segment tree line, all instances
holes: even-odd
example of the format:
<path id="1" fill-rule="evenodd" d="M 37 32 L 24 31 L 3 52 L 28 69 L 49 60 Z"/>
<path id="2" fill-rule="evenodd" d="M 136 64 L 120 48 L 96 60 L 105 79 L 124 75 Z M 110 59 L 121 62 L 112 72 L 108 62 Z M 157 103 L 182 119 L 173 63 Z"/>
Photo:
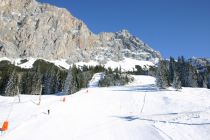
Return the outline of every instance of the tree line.
<path id="1" fill-rule="evenodd" d="M 92 78 L 95 73 L 101 72 L 105 72 L 105 78 L 100 82 L 99 86 L 104 86 L 119 85 L 118 82 L 121 85 L 125 84 L 129 81 L 129 77 L 122 75 L 121 69 L 116 68 L 114 71 L 110 68 L 106 69 L 105 67 L 100 65 L 96 66 L 85 66 L 77 67 L 76 65 L 72 65 L 67 71 L 65 68 L 59 67 L 53 64 L 54 63 L 47 62 L 43 60 L 36 60 L 31 69 L 26 69 L 18 67 L 8 61 L 0 61 L 0 95 L 7 96 L 13 96 L 22 94 L 29 95 L 46 95 L 55 94 L 61 92 L 65 94 L 72 94 L 78 91 L 83 88 L 87 88 L 89 82 Z"/>
<path id="2" fill-rule="evenodd" d="M 170 57 L 170 60 L 161 60 L 158 64 L 158 66 L 156 70 L 156 83 L 159 88 L 164 89 L 170 86 L 172 86 L 176 89 L 178 90 L 182 88 L 183 87 L 193 87 L 206 88 L 210 88 L 210 65 L 207 65 L 202 68 L 202 70 L 195 66 L 188 60 L 187 60 L 182 56 L 176 60 L 172 57 Z"/>

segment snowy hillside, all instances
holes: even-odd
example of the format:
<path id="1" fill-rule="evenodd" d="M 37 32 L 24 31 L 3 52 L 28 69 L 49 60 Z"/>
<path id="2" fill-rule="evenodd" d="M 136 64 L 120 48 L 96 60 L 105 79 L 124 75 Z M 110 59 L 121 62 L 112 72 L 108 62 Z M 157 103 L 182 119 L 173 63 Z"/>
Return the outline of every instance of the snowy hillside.
<path id="1" fill-rule="evenodd" d="M 96 61 L 82 62 L 78 62 L 74 64 L 78 66 L 78 67 L 86 65 L 87 66 L 93 66 L 102 65 L 106 67 L 104 68 L 109 68 L 109 67 L 113 69 L 121 67 L 122 71 L 132 71 L 135 67 L 135 65 L 140 65 L 143 69 L 144 67 L 148 68 L 149 66 L 153 66 L 156 64 L 154 63 L 150 61 L 145 61 L 137 60 L 129 58 L 124 58 L 124 60 L 116 62 L 111 60 L 104 64 L 101 64 Z M 14 64 L 19 67 L 28 69 L 33 67 L 34 62 L 37 60 L 38 60 L 38 58 L 34 58 L 20 59 L 21 58 L 15 59 L 10 59 L 5 57 L 1 57 L 3 58 L 0 58 L 0 62 L 4 60 L 10 61 L 13 65 Z M 59 67 L 62 67 L 66 69 L 70 69 L 68 68 L 73 64 L 66 63 L 68 62 L 64 59 L 57 60 L 53 60 L 41 59 L 47 62 L 48 62 L 52 63 Z M 24 62 L 21 62 L 22 61 Z"/>
<path id="2" fill-rule="evenodd" d="M 88 87 L 98 87 L 99 83 L 100 80 L 103 79 L 105 74 L 103 73 L 96 73 L 91 80 L 88 85 Z"/>
<path id="3" fill-rule="evenodd" d="M 64 97 L 55 95 L 47 96 L 43 96 L 41 105 L 39 107 L 34 103 L 38 102 L 38 96 L 21 96 L 21 103 L 17 103 L 18 98 L 6 97 L 0 97 L 0 124 L 8 118 L 9 124 L 9 129 L 4 135 L 0 136 L 0 139 L 9 140 L 93 140 L 171 140 L 210 140 L 210 101 L 210 90 L 206 89 L 190 88 L 185 88 L 180 92 L 171 90 L 163 91 L 158 91 L 154 84 L 155 80 L 153 77 L 143 76 L 135 76 L 135 81 L 127 86 L 106 88 L 89 88 L 88 91 L 84 89 L 74 95 L 66 96 L 66 103 L 60 100 Z M 50 109 L 50 115 L 47 115 L 47 110 Z"/>

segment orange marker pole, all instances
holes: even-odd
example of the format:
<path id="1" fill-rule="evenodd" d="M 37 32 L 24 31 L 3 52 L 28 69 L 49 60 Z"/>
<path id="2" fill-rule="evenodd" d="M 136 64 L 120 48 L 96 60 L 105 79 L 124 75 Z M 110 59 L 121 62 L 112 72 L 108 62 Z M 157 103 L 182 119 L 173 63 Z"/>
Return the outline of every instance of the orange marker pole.
<path id="1" fill-rule="evenodd" d="M 8 121 L 5 121 L 2 126 L 2 128 L 0 128 L 0 131 L 7 131 L 8 129 L 8 125 L 9 125 Z"/>

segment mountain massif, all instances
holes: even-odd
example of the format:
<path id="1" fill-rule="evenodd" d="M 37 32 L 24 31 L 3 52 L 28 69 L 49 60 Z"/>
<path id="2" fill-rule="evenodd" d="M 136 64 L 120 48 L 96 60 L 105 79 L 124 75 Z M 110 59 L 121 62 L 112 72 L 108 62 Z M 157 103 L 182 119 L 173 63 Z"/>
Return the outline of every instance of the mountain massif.
<path id="1" fill-rule="evenodd" d="M 51 60 L 60 59 L 66 59 L 68 62 L 73 63 L 84 61 L 86 62 L 92 60 L 97 61 L 101 63 L 105 63 L 110 60 L 117 61 L 123 60 L 125 58 L 132 58 L 138 60 L 146 60 L 154 62 L 162 58 L 161 57 L 160 53 L 152 49 L 145 43 L 136 37 L 132 35 L 125 29 L 115 33 L 105 33 L 96 34 L 90 31 L 84 22 L 76 18 L 69 12 L 65 9 L 45 4 L 40 3 L 34 0 L 0 0 L 0 57 L 17 58 L 25 58 L 29 57 L 49 59 Z"/>

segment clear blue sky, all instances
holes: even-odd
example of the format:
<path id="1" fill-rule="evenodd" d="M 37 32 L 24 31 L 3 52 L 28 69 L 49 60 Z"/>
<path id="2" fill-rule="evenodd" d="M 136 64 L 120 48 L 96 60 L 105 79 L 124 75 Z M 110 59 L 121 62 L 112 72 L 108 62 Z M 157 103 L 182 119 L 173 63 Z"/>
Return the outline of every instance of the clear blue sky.
<path id="1" fill-rule="evenodd" d="M 57 6 L 66 8 L 76 17 L 84 21 L 90 29 L 92 31 L 95 33 L 104 32 L 114 32 L 118 31 L 122 29 L 127 29 L 134 35 L 138 37 L 153 48 L 161 52 L 161 53 L 164 58 L 168 58 L 170 55 L 175 57 L 183 55 L 186 57 L 210 57 L 210 0 L 37 0 L 40 2 L 49 3 Z"/>

